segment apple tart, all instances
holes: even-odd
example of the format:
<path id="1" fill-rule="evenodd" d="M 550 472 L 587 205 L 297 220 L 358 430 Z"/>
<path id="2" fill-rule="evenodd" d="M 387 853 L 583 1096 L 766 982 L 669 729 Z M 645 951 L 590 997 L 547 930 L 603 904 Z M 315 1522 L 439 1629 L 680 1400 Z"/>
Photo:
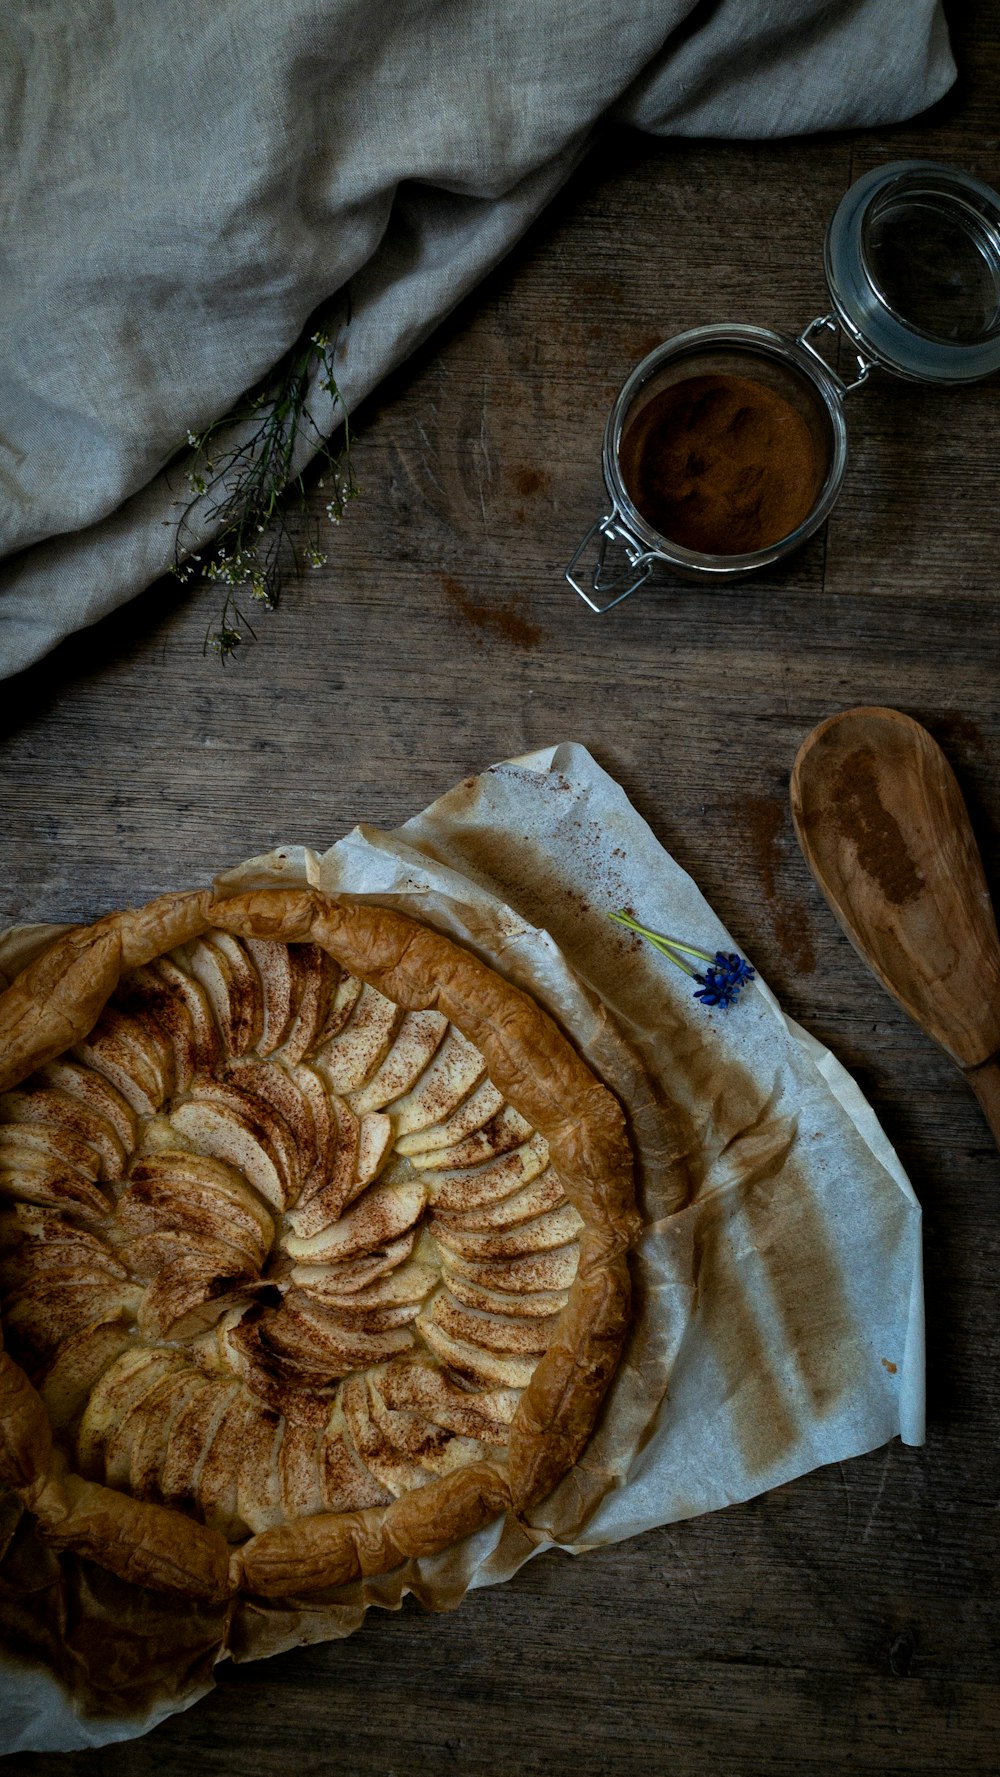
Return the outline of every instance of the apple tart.
<path id="1" fill-rule="evenodd" d="M 631 1155 L 622 1109 L 536 1002 L 458 944 L 402 913 L 305 889 L 269 889 L 217 901 L 206 891 L 168 897 L 61 937 L 0 996 L 0 1479 L 18 1491 L 46 1539 L 151 1587 L 217 1600 L 238 1592 L 277 1597 L 334 1586 L 446 1547 L 500 1514 L 524 1512 L 553 1488 L 586 1446 L 630 1318 L 626 1251 L 636 1232 Z"/>

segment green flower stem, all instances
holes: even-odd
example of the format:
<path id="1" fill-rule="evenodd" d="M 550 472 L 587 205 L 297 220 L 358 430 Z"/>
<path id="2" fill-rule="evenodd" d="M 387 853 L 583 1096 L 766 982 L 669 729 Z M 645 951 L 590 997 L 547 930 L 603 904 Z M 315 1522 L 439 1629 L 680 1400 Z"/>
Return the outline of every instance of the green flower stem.
<path id="1" fill-rule="evenodd" d="M 645 938 L 661 953 L 692 978 L 701 979 L 697 971 L 684 961 L 681 953 L 709 962 L 714 961 L 711 954 L 643 926 L 622 910 L 608 913 L 609 919 Z"/>
<path id="2" fill-rule="evenodd" d="M 346 503 L 358 494 L 351 467 L 351 432 L 334 373 L 335 342 L 322 327 L 289 353 L 263 387 L 207 427 L 200 437 L 188 432 L 188 444 L 195 454 L 186 475 L 192 498 L 179 522 L 173 572 L 183 582 L 198 578 L 220 583 L 225 593 L 219 628 L 206 634 L 205 649 L 218 652 L 224 662 L 254 629 L 238 601 L 247 596 L 272 611 L 278 603 L 284 563 L 300 566 L 300 550 L 288 516 L 289 498 L 295 489 L 305 505 L 305 485 L 302 474 L 291 474 L 299 437 L 309 438 L 324 469 L 333 474 L 333 496 L 325 507 L 330 523 L 340 523 Z M 344 439 L 338 451 L 321 432 L 308 405 L 313 375 L 340 414 Z M 184 548 L 191 514 L 207 502 L 207 518 L 216 524 L 216 536 L 204 568 L 199 554 Z M 220 446 L 215 434 L 254 415 L 250 437 Z M 302 551 L 311 567 L 321 567 L 327 559 L 317 540 Z"/>

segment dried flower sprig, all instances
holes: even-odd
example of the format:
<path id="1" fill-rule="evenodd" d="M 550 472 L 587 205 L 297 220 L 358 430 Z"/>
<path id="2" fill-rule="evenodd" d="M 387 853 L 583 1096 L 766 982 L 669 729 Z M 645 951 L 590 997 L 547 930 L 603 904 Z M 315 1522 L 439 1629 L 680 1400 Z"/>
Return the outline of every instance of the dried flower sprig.
<path id="1" fill-rule="evenodd" d="M 736 953 L 711 953 L 643 927 L 623 910 L 607 914 L 610 919 L 649 941 L 658 951 L 699 984 L 693 996 L 707 1007 L 718 1007 L 726 1011 L 735 1001 L 744 987 L 755 978 L 755 970 Z M 685 957 L 693 957 L 710 965 L 705 971 L 699 971 L 686 961 Z"/>
<path id="2" fill-rule="evenodd" d="M 248 598 L 274 611 L 280 599 L 283 572 L 289 561 L 297 572 L 302 560 L 289 520 L 288 489 L 297 489 L 302 506 L 306 500 L 302 474 L 292 474 L 297 441 L 307 434 L 334 485 L 325 506 L 328 520 L 339 525 L 347 503 L 359 494 L 352 471 L 350 422 L 334 375 L 335 339 L 321 326 L 304 343 L 291 350 L 264 386 L 199 434 L 188 431 L 187 443 L 196 454 L 186 473 L 191 499 L 179 522 L 173 573 L 184 583 L 197 579 L 217 583 L 225 593 L 217 628 L 209 625 L 203 652 L 215 651 L 223 662 L 249 637 L 257 636 L 239 601 Z M 343 412 L 343 440 L 335 452 L 309 410 L 309 395 L 314 379 Z M 200 553 L 187 554 L 183 543 L 196 507 L 202 520 L 217 526 L 217 538 L 204 565 Z M 221 429 L 246 420 L 256 422 L 239 443 L 213 453 L 212 440 Z M 311 568 L 326 565 L 317 530 L 316 541 L 301 552 Z"/>

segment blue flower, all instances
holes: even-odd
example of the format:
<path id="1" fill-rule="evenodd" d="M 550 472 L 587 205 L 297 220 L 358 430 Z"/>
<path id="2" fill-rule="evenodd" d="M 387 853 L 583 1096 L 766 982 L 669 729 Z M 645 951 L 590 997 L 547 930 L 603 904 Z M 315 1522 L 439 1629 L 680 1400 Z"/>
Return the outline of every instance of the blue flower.
<path id="1" fill-rule="evenodd" d="M 755 971 L 739 954 L 716 952 L 714 966 L 695 978 L 702 984 L 693 995 L 707 1007 L 719 1007 L 725 1011 L 735 1002 L 744 986 L 755 978 Z"/>
<path id="2" fill-rule="evenodd" d="M 735 1002 L 743 988 L 756 977 L 753 967 L 736 953 L 716 952 L 714 956 L 694 946 L 643 927 L 625 909 L 607 914 L 612 921 L 645 938 L 663 955 L 698 983 L 694 996 L 706 1007 L 718 1007 L 726 1011 Z M 703 974 L 686 961 L 687 957 L 694 957 L 711 965 Z"/>

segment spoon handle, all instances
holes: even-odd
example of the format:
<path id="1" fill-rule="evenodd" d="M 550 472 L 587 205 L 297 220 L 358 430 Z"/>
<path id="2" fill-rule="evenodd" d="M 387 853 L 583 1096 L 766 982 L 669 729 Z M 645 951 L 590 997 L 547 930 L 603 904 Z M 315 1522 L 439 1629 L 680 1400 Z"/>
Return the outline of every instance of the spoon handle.
<path id="1" fill-rule="evenodd" d="M 994 1056 L 977 1068 L 967 1071 L 965 1076 L 977 1098 L 996 1141 L 1000 1147 L 1000 1058 Z"/>

